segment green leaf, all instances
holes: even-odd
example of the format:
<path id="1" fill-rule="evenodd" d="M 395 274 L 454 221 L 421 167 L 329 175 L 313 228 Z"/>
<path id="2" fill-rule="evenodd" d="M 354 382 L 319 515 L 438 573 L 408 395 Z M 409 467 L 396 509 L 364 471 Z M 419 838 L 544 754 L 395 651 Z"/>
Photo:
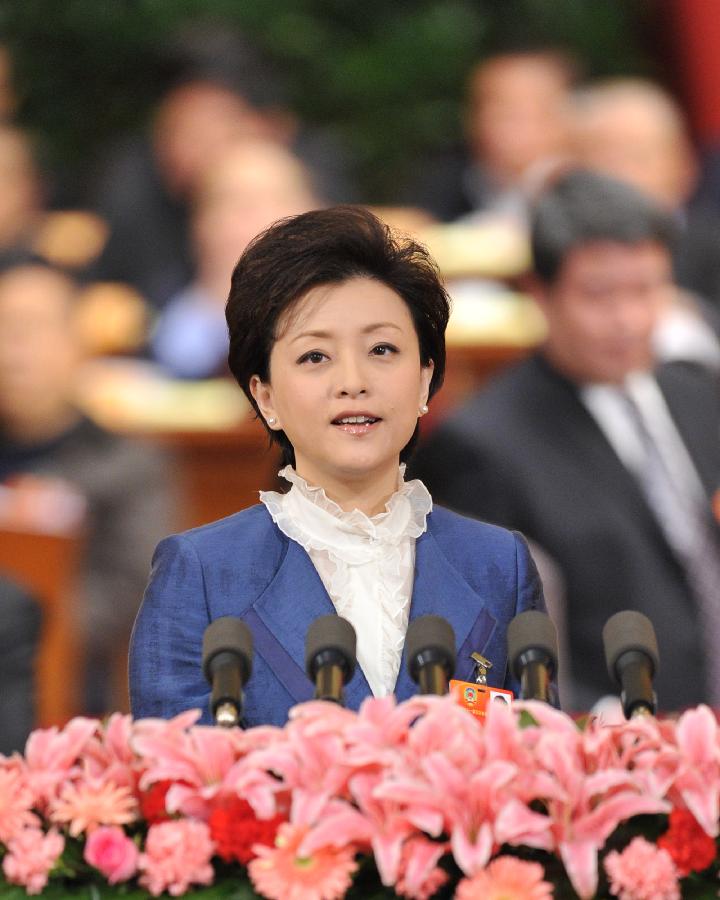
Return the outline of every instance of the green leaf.
<path id="1" fill-rule="evenodd" d="M 114 886 L 105 883 L 79 884 L 56 882 L 50 882 L 40 896 L 44 900 L 63 900 L 63 898 L 75 898 L 75 900 L 110 900 L 110 898 L 123 898 L 123 900 L 147 900 L 149 895 L 146 890 L 122 884 Z M 259 895 L 255 892 L 247 878 L 226 878 L 209 887 L 193 889 L 186 895 L 196 900 L 258 900 Z M 27 894 L 23 888 L 0 881 L 0 900 L 27 900 Z"/>

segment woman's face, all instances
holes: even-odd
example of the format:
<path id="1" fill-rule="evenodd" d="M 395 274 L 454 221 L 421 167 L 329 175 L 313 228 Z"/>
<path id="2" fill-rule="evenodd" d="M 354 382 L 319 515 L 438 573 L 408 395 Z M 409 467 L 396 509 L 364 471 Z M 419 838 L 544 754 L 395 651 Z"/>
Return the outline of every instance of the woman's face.
<path id="1" fill-rule="evenodd" d="M 310 290 L 279 323 L 278 336 L 270 355 L 269 381 L 263 384 L 255 375 L 250 386 L 265 419 L 275 418 L 274 428 L 283 430 L 294 447 L 297 472 L 310 482 L 330 489 L 334 484 L 369 483 L 376 479 L 392 485 L 396 479 L 400 452 L 412 436 L 422 406 L 427 400 L 433 365 L 421 366 L 419 344 L 409 309 L 401 297 L 385 284 L 364 276 Z"/>

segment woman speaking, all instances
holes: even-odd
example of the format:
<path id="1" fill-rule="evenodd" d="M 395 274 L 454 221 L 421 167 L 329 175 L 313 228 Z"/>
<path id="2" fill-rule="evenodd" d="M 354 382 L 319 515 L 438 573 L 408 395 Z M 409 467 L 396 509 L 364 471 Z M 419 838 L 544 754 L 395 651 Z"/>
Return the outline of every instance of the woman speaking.
<path id="1" fill-rule="evenodd" d="M 164 540 L 156 550 L 150 581 L 134 629 L 129 666 L 133 715 L 168 717 L 197 706 L 209 722 L 208 687 L 201 669 L 201 642 L 208 623 L 221 616 L 240 616 L 252 630 L 256 657 L 245 697 L 245 725 L 284 724 L 290 707 L 313 696 L 313 686 L 304 671 L 305 633 L 315 618 L 336 612 L 350 621 L 357 632 L 357 668 L 345 691 L 346 704 L 355 709 L 366 696 L 394 693 L 400 701 L 416 691 L 401 657 L 409 621 L 431 612 L 449 620 L 459 649 L 455 677 L 472 681 L 473 651 L 491 660 L 490 684 L 516 688 L 506 671 L 506 632 L 509 621 L 522 610 L 544 607 L 540 583 L 525 543 L 519 535 L 436 508 L 421 481 L 404 481 L 404 464 L 418 436 L 418 422 L 443 380 L 449 302 L 432 261 L 422 246 L 396 236 L 367 210 L 341 207 L 307 213 L 278 222 L 250 243 L 234 270 L 226 312 L 230 336 L 229 367 L 284 456 L 281 476 L 291 485 L 286 493 L 262 492 L 259 504 L 229 517 Z"/>

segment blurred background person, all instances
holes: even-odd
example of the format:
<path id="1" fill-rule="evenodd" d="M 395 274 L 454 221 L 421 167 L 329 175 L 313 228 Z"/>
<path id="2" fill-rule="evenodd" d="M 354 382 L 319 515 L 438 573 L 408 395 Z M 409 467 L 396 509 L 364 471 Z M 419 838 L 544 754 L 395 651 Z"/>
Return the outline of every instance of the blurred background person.
<path id="1" fill-rule="evenodd" d="M 121 675 L 130 629 L 143 592 L 153 547 L 172 527 L 174 510 L 167 461 L 161 454 L 138 443 L 107 432 L 83 415 L 75 402 L 83 354 L 77 327 L 77 286 L 66 275 L 37 259 L 13 264 L 0 272 L 0 482 L 22 487 L 23 479 L 60 479 L 82 497 L 86 508 L 85 545 L 77 603 L 77 625 L 87 657 L 85 710 L 97 715 L 122 706 Z"/>
<path id="2" fill-rule="evenodd" d="M 81 272 L 95 259 L 102 248 L 106 235 L 105 225 L 99 218 L 81 210 L 50 210 L 48 206 L 47 174 L 39 164 L 35 140 L 26 130 L 2 120 L 3 99 L 2 94 L 2 48 L 0 45 L 0 266 L 23 253 L 38 254 L 62 266 Z"/>
<path id="3" fill-rule="evenodd" d="M 549 47 L 505 51 L 488 57 L 475 65 L 468 76 L 464 112 L 465 145 L 454 153 L 426 166 L 418 175 L 416 188 L 408 194 L 408 201 L 429 210 L 441 221 L 451 221 L 470 213 L 507 217 L 523 228 L 527 225 L 527 194 L 534 176 L 568 154 L 570 131 L 570 97 L 577 75 L 577 65 L 569 55 Z"/>
<path id="4" fill-rule="evenodd" d="M 512 367 L 476 394 L 429 436 L 412 466 L 441 504 L 523 532 L 558 564 L 566 594 L 564 615 L 571 661 L 570 701 L 572 709 L 587 709 L 610 688 L 600 637 L 605 620 L 615 612 L 630 607 L 647 614 L 655 626 L 663 665 L 655 681 L 662 709 L 678 709 L 702 701 L 719 702 L 720 674 L 714 664 L 720 632 L 720 531 L 711 506 L 720 485 L 720 384 L 705 369 L 674 364 L 654 369 L 652 333 L 673 292 L 671 250 L 675 228 L 670 213 L 630 186 L 582 169 L 564 174 L 541 198 L 533 215 L 534 293 L 546 316 L 548 336 L 539 353 Z"/>
<path id="5" fill-rule="evenodd" d="M 266 140 L 293 147 L 308 164 L 323 194 L 331 199 L 348 200 L 353 193 L 342 172 L 342 154 L 338 147 L 325 146 L 317 136 L 301 130 L 288 105 L 280 78 L 260 53 L 232 29 L 200 25 L 179 35 L 165 51 L 161 70 L 166 85 L 154 110 L 149 134 L 135 136 L 117 147 L 102 169 L 89 205 L 107 221 L 111 233 L 102 254 L 90 274 L 100 280 L 125 281 L 140 291 L 149 303 L 158 309 L 193 279 L 195 273 L 189 222 L 192 197 L 207 163 L 241 140 Z"/>
<path id="6" fill-rule="evenodd" d="M 574 103 L 573 152 L 579 164 L 631 184 L 668 210 L 675 218 L 678 234 L 673 250 L 674 270 L 677 284 L 695 296 L 680 296 L 658 336 L 663 355 L 691 357 L 720 367 L 720 346 L 711 330 L 720 330 L 720 217 L 714 207 L 697 194 L 699 166 L 682 109 L 663 88 L 648 80 L 633 78 L 617 78 L 593 83 L 577 92 Z"/>
<path id="7" fill-rule="evenodd" d="M 12 121 L 17 109 L 17 99 L 13 69 L 13 63 L 11 49 L 5 44 L 0 44 L 0 122 L 9 123 Z"/>
<path id="8" fill-rule="evenodd" d="M 248 140 L 238 143 L 210 163 L 198 185 L 194 202 L 191 228 L 196 277 L 171 299 L 158 321 L 152 337 L 152 356 L 172 375 L 182 378 L 205 378 L 227 373 L 228 340 L 225 308 L 232 272 L 241 253 L 254 237 L 278 219 L 310 210 L 320 205 L 314 194 L 308 173 L 298 159 L 282 145 L 270 141 Z"/>
<path id="9" fill-rule="evenodd" d="M 39 606 L 25 591 L 12 581 L 0 574 L 0 685 L 0 753 L 8 755 L 15 751 L 21 751 L 29 734 L 35 726 L 35 664 L 41 628 L 41 615 Z"/>

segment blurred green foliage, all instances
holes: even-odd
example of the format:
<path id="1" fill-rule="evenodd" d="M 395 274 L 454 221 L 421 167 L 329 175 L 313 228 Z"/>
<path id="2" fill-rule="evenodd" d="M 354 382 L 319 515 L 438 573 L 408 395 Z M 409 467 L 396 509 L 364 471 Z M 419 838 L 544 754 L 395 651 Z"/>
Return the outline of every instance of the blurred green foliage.
<path id="1" fill-rule="evenodd" d="M 0 34 L 13 51 L 22 103 L 20 117 L 40 141 L 45 160 L 56 170 L 74 171 L 80 184 L 84 169 L 114 136 L 143 126 L 155 98 L 157 49 L 178 26 L 209 17 L 238 27 L 277 63 L 286 77 L 293 107 L 305 121 L 334 128 L 355 152 L 359 179 L 368 200 L 390 202 L 405 157 L 433 150 L 461 137 L 460 105 L 465 77 L 470 65 L 484 55 L 515 40 L 552 43 L 576 51 L 590 75 L 646 72 L 650 66 L 640 33 L 649 10 L 647 0 L 396 0 L 271 0 L 1 0 Z"/>

